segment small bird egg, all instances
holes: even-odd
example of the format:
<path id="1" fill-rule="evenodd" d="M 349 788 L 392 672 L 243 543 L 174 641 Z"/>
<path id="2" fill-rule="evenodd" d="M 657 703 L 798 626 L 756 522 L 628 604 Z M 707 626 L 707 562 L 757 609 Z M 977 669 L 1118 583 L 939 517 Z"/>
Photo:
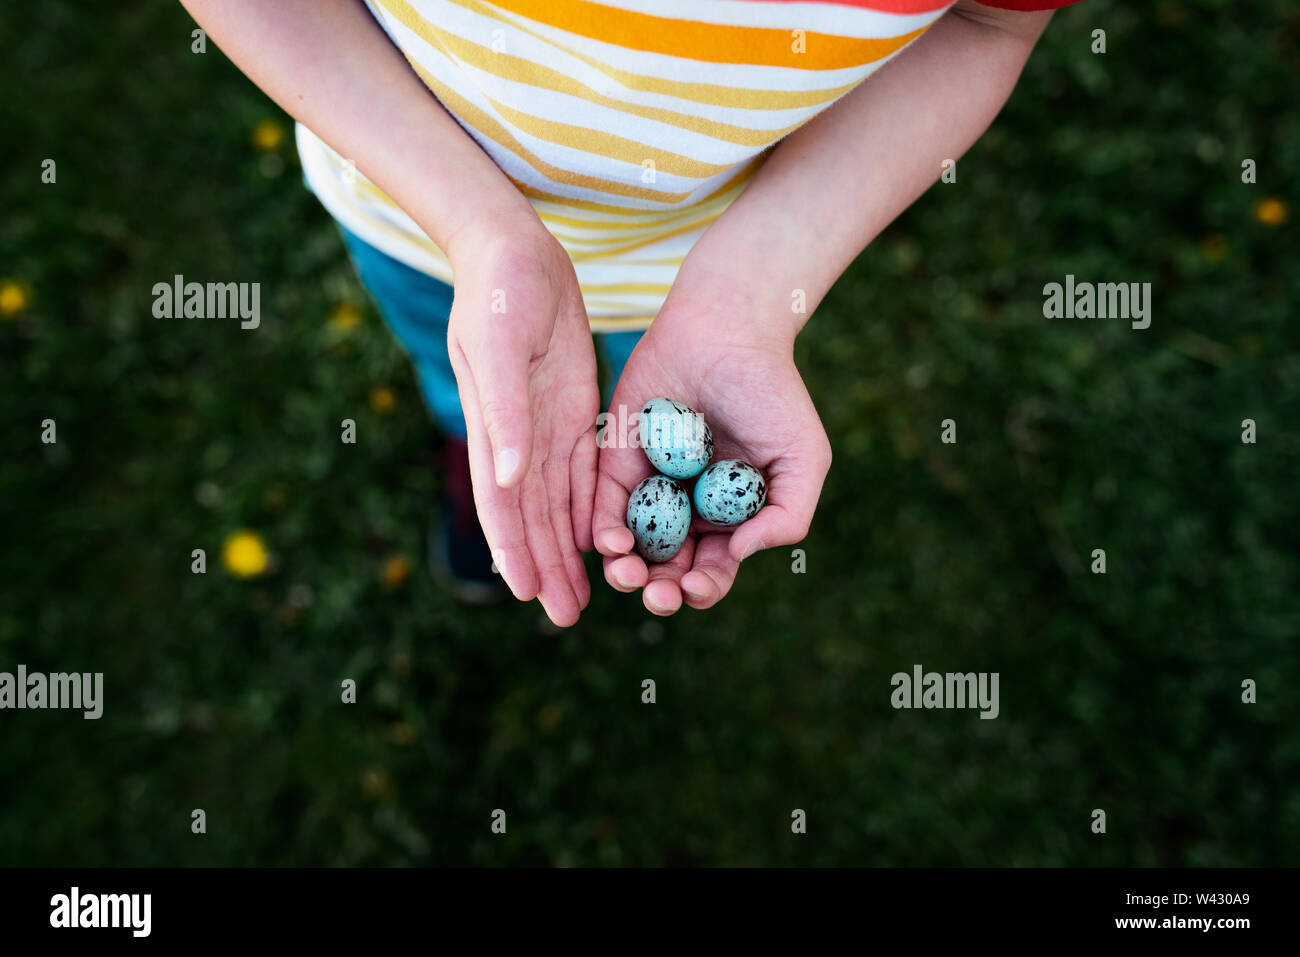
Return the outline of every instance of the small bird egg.
<path id="1" fill-rule="evenodd" d="M 687 536 L 691 523 L 690 497 L 677 481 L 661 475 L 654 475 L 642 480 L 632 491 L 627 508 L 627 523 L 634 536 L 638 552 L 648 561 L 658 563 L 668 561 L 679 551 Z"/>
<path id="2" fill-rule="evenodd" d="M 696 477 L 707 465 L 713 454 L 713 435 L 702 414 L 677 401 L 662 397 L 649 400 L 642 409 L 638 424 L 641 446 L 653 466 L 662 474 L 679 479 Z"/>
<path id="3" fill-rule="evenodd" d="M 755 468 L 742 460 L 730 459 L 714 463 L 701 474 L 694 488 L 694 502 L 696 514 L 710 523 L 725 526 L 736 526 L 753 517 L 766 502 L 766 486 L 762 474 Z"/>

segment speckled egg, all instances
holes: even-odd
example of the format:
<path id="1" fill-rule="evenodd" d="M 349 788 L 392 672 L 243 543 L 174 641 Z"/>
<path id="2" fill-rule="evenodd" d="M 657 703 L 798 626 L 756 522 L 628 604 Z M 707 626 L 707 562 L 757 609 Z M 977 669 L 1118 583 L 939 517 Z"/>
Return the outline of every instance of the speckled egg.
<path id="1" fill-rule="evenodd" d="M 766 486 L 762 474 L 752 466 L 740 460 L 731 459 L 717 462 L 707 468 L 699 478 L 694 489 L 695 512 L 703 519 L 716 525 L 736 526 L 753 517 L 763 506 L 766 500 Z"/>
<path id="2" fill-rule="evenodd" d="M 703 416 L 684 404 L 665 398 L 654 398 L 645 404 L 641 412 L 638 427 L 642 447 L 651 463 L 661 473 L 680 480 L 697 476 L 708 465 L 713 453 L 713 439 L 711 431 Z"/>
<path id="3" fill-rule="evenodd" d="M 656 475 L 642 480 L 632 491 L 627 508 L 627 523 L 634 535 L 637 549 L 646 560 L 652 562 L 666 562 L 678 552 L 685 540 L 691 524 L 691 509 L 689 496 L 679 483 L 670 478 Z"/>

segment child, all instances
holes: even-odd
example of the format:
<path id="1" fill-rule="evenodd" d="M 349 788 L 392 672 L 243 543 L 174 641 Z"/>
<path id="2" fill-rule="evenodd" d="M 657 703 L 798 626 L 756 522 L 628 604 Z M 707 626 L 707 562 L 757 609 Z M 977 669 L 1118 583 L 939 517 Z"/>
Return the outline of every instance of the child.
<path id="1" fill-rule="evenodd" d="M 340 225 L 359 273 L 415 362 L 426 401 L 448 440 L 447 500 L 439 559 L 469 598 L 490 592 L 490 558 L 517 599 L 538 599 L 556 625 L 572 625 L 591 596 L 580 552 L 598 549 L 610 585 L 637 591 L 654 614 L 712 606 L 728 591 L 741 561 L 761 548 L 794 544 L 806 535 L 831 458 L 830 446 L 791 354 L 804 321 L 852 259 L 983 132 L 1004 103 L 1051 12 L 1064 0 L 381 0 L 182 0 L 198 21 L 244 71 L 296 119 L 305 179 Z M 623 517 L 631 488 L 652 470 L 640 449 L 595 442 L 600 402 L 592 331 L 613 374 L 612 408 L 638 409 L 652 396 L 669 396 L 706 413 L 718 456 L 749 460 L 768 477 L 768 505 L 726 534 L 699 524 L 673 561 L 648 567 L 636 553 Z"/>

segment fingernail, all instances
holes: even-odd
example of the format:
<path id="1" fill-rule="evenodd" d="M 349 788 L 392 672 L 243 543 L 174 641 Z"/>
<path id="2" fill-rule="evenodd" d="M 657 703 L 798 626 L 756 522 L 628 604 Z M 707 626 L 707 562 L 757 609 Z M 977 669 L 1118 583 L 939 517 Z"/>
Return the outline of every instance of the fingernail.
<path id="1" fill-rule="evenodd" d="M 747 548 L 742 556 L 742 561 L 746 559 L 761 549 L 766 548 L 765 543 L 761 540 L 754 540 Z"/>
<path id="2" fill-rule="evenodd" d="M 495 466 L 496 480 L 499 486 L 505 486 L 513 475 L 518 465 L 519 459 L 518 453 L 512 449 L 506 449 L 497 453 L 495 457 Z"/>

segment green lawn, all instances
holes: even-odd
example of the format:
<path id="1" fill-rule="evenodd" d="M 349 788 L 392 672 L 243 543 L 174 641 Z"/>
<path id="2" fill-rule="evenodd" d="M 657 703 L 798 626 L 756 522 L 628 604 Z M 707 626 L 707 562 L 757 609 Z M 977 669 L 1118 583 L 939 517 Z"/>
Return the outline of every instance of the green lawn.
<path id="1" fill-rule="evenodd" d="M 439 489 L 435 437 L 405 360 L 356 281 L 333 223 L 302 186 L 287 119 L 216 51 L 190 53 L 191 22 L 178 3 L 43 3 L 0 7 L 8 55 L 0 95 L 0 274 L 16 312 L 0 323 L 0 670 L 104 671 L 107 699 L 98 722 L 71 712 L 0 712 L 0 864 L 561 864 L 1300 865 L 1300 557 L 1300 370 L 1295 170 L 1300 169 L 1300 12 L 1283 0 L 1081 4 L 1057 15 L 1004 115 L 958 167 L 958 183 L 937 186 L 861 256 L 811 321 L 797 352 L 836 453 L 800 575 L 787 549 L 752 558 L 722 606 L 661 621 L 602 584 L 578 627 L 555 635 L 535 604 L 482 611 L 458 608 L 426 575 L 424 530 Z M 176 275 L 262 282 L 262 324 L 153 318 L 151 287 Z M 892 709 L 890 677 L 919 663 L 929 670 L 999 672 L 1001 715 Z M 1152 282 L 1153 324 L 1042 317 L 1043 285 L 1071 273 L 1081 280 Z M 257 532 L 273 556 L 268 574 L 239 581 L 219 561 L 223 541 L 238 528 Z M 269 154 L 253 148 L 253 130 L 270 119 L 286 136 Z M 371 393 L 387 386 L 397 395 L 392 412 L 375 411 Z M 340 444 L 338 422 L 356 418 L 359 444 Z M 384 580 L 394 558 L 411 563 L 405 582 Z M 342 679 L 358 681 L 358 704 L 340 704 Z M 507 810 L 508 835 L 489 832 L 494 808 Z M 207 812 L 207 834 L 190 833 L 191 809 Z M 642 679 L 656 679 L 658 703 L 641 704 Z M 208 552 L 207 575 L 190 573 L 194 548 Z M 807 835 L 790 833 L 794 808 L 808 812 Z M 939 442 L 944 418 L 957 420 L 957 444 Z M 1106 549 L 1107 574 L 1091 574 L 1092 549 Z M 1090 832 L 1093 808 L 1107 811 L 1107 834 Z M 1107 30 L 1107 54 L 1089 52 L 1095 28 Z M 1242 159 L 1256 160 L 1258 183 L 1241 183 Z M 1242 680 L 1257 682 L 1258 704 L 1242 704 Z M 45 418 L 57 421 L 57 444 L 39 441 Z M 44 159 L 57 161 L 57 183 L 40 182 Z"/>

